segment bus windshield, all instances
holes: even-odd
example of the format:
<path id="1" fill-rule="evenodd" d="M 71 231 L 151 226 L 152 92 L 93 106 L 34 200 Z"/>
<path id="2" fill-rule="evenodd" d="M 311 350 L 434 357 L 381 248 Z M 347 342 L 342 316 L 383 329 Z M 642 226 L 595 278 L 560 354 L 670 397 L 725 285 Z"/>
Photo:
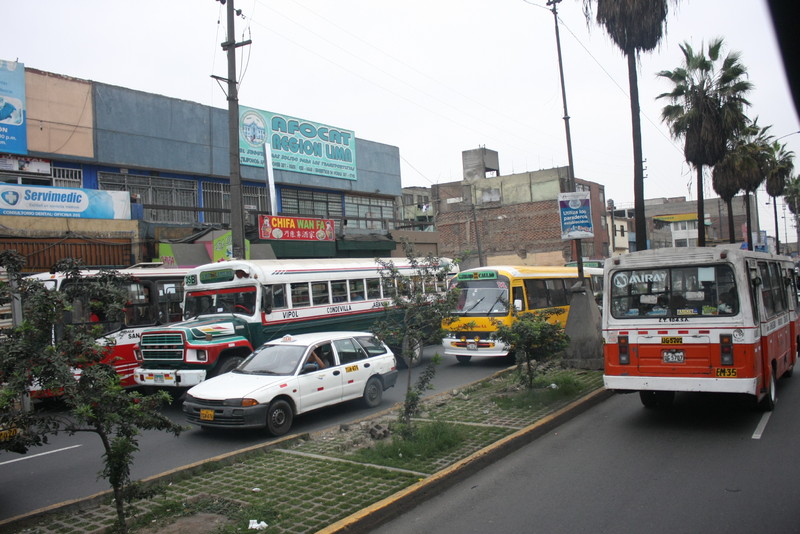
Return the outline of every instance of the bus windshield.
<path id="1" fill-rule="evenodd" d="M 610 314 L 616 318 L 645 317 L 674 317 L 733 315 L 739 314 L 739 298 L 732 268 L 726 264 L 713 265 L 683 266 L 618 271 L 613 274 L 610 285 Z"/>
<path id="2" fill-rule="evenodd" d="M 455 313 L 459 315 L 467 315 L 484 316 L 489 315 L 506 316 L 509 311 L 508 281 L 499 277 L 495 280 L 459 281 L 456 286 L 461 291 Z"/>
<path id="3" fill-rule="evenodd" d="M 187 292 L 185 302 L 184 318 L 188 319 L 201 315 L 238 313 L 250 316 L 256 311 L 256 287 L 251 287 L 236 288 L 212 291 L 199 291 Z"/>

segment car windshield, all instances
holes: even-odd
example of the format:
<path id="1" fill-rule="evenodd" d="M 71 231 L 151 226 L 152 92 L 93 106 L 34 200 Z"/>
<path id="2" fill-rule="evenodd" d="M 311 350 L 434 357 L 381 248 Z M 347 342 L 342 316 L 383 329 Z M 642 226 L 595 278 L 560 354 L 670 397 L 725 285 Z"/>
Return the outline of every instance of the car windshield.
<path id="1" fill-rule="evenodd" d="M 236 373 L 253 374 L 282 375 L 293 375 L 308 348 L 306 346 L 290 345 L 271 345 L 267 344 L 260 347 L 253 353 L 232 372 Z"/>
<path id="2" fill-rule="evenodd" d="M 256 287 L 250 287 L 213 291 L 203 291 L 187 292 L 185 300 L 185 308 L 184 317 L 188 319 L 200 315 L 236 313 L 251 316 L 256 310 Z"/>

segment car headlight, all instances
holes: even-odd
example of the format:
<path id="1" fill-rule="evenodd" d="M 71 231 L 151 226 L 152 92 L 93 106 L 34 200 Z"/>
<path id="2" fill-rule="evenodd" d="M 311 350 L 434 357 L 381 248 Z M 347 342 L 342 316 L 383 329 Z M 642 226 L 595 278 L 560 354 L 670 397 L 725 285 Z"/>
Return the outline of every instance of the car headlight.
<path id="1" fill-rule="evenodd" d="M 244 407 L 249 407 L 258 405 L 259 403 L 258 401 L 252 398 L 236 398 L 232 399 L 227 399 L 223 401 L 223 406 Z"/>

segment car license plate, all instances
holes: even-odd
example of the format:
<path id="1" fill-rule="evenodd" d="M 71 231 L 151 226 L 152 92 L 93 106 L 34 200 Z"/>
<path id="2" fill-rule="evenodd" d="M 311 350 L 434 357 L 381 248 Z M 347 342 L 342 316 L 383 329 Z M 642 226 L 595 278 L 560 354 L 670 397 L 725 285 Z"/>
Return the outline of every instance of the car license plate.
<path id="1" fill-rule="evenodd" d="M 466 348 L 470 350 L 477 350 L 477 343 L 475 342 L 468 342 Z"/>
<path id="2" fill-rule="evenodd" d="M 731 368 L 715 368 L 715 377 L 737 377 L 737 369 Z"/>
<path id="3" fill-rule="evenodd" d="M 672 336 L 674 337 L 662 337 L 661 342 L 663 344 L 682 344 L 682 337 L 676 336 Z"/>
<path id="4" fill-rule="evenodd" d="M 208 409 L 201 409 L 200 412 L 200 420 L 207 421 L 213 421 L 214 419 L 214 410 Z"/>
<path id="5" fill-rule="evenodd" d="M 666 350 L 662 352 L 662 358 L 664 363 L 684 363 L 684 351 L 680 350 Z"/>
<path id="6" fill-rule="evenodd" d="M 164 384 L 165 380 L 164 379 L 164 375 L 162 374 L 155 374 L 154 377 L 154 382 L 157 384 Z"/>

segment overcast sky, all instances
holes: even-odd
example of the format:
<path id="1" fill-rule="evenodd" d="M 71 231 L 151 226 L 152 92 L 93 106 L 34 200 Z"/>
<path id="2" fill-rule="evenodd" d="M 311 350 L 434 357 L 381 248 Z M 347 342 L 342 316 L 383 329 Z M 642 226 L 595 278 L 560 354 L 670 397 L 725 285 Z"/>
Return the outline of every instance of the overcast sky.
<path id="1" fill-rule="evenodd" d="M 357 137 L 400 147 L 402 185 L 428 186 L 462 179 L 461 151 L 483 146 L 498 151 L 501 175 L 567 165 L 566 146 L 553 14 L 545 6 L 546 0 L 407 0 L 401 3 L 381 0 L 234 0 L 243 15 L 235 20 L 237 40 L 253 40 L 239 52 L 240 104 L 352 130 Z M 0 59 L 18 60 L 28 67 L 226 108 L 225 94 L 211 75 L 227 76 L 226 56 L 219 46 L 226 36 L 225 8 L 216 0 L 28 0 L 4 5 L 4 28 L 0 35 Z M 681 143 L 672 139 L 659 114 L 666 102 L 654 98 L 671 87 L 655 73 L 681 65 L 680 43 L 687 41 L 697 49 L 715 37 L 724 37 L 728 50 L 740 51 L 754 86 L 749 113 L 777 137 L 800 130 L 765 0 L 684 0 L 671 8 L 666 37 L 657 51 L 642 56 L 639 75 L 647 197 L 696 197 L 693 172 L 683 160 Z M 580 0 L 565 0 L 558 5 L 562 51 L 576 176 L 603 184 L 618 206 L 633 206 L 632 151 L 626 60 L 599 26 L 587 26 Z M 772 230 L 764 192 L 759 198 L 762 225 Z M 800 133 L 780 139 L 800 157 Z M 706 196 L 716 196 L 707 177 Z"/>

